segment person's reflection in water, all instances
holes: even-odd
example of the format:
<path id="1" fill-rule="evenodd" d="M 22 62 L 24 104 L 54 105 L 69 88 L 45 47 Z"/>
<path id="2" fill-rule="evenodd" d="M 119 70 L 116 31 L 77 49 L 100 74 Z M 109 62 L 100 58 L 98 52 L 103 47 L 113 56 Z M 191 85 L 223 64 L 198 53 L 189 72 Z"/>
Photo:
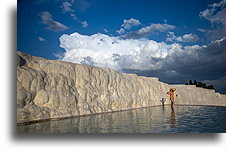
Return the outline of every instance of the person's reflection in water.
<path id="1" fill-rule="evenodd" d="M 174 107 L 171 103 L 171 128 L 175 128 L 176 126 L 176 117 L 174 109 Z"/>
<path id="2" fill-rule="evenodd" d="M 162 110 L 164 113 L 165 109 L 164 105 L 162 105 L 162 106 Z"/>

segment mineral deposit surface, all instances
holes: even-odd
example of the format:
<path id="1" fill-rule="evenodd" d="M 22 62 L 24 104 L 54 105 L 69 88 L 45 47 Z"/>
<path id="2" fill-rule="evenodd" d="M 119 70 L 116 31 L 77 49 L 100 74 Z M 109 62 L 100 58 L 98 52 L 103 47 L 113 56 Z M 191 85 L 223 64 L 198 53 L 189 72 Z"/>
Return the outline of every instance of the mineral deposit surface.
<path id="1" fill-rule="evenodd" d="M 38 57 L 33 56 L 17 51 L 17 123 L 29 122 L 31 121 L 51 119 L 68 117 L 115 111 L 161 105 L 160 99 L 166 98 L 165 105 L 170 103 L 167 91 L 171 88 L 176 88 L 175 97 L 175 104 L 198 105 L 207 105 L 226 106 L 225 95 L 217 93 L 213 90 L 210 90 L 187 85 L 170 85 L 159 81 L 159 78 L 138 76 L 134 74 L 128 74 L 122 73 L 106 68 L 99 68 L 91 66 L 72 63 L 60 61 L 48 60 Z"/>

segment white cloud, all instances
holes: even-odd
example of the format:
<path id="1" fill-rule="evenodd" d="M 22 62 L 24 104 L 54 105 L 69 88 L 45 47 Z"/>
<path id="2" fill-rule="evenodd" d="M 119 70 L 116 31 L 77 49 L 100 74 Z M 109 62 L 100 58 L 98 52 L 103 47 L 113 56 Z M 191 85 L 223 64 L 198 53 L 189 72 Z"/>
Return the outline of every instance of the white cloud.
<path id="1" fill-rule="evenodd" d="M 137 26 L 141 24 L 139 20 L 132 18 L 128 20 L 125 19 L 123 24 L 120 26 L 128 30 L 133 26 Z"/>
<path id="2" fill-rule="evenodd" d="M 212 10 L 207 9 L 205 10 L 201 12 L 200 11 L 200 15 L 199 13 L 200 17 L 208 18 L 214 13 L 210 11 Z"/>
<path id="3" fill-rule="evenodd" d="M 157 32 L 165 32 L 171 30 L 175 28 L 175 26 L 167 24 L 161 24 L 157 23 L 159 24 L 151 24 L 150 26 L 144 27 L 138 30 L 139 31 L 134 31 L 130 32 L 123 37 L 127 38 L 142 38 L 146 37 L 152 33 Z"/>
<path id="4" fill-rule="evenodd" d="M 61 24 L 61 23 L 54 20 L 53 19 L 50 13 L 46 11 L 44 13 L 43 11 L 40 15 L 42 23 L 48 25 L 48 27 L 46 29 L 57 32 L 58 31 L 62 31 L 68 29 L 65 25 Z"/>
<path id="5" fill-rule="evenodd" d="M 200 39 L 199 38 L 197 35 L 190 33 L 191 34 L 186 34 L 182 36 L 182 42 L 194 42 Z"/>
<path id="6" fill-rule="evenodd" d="M 74 20 L 78 20 L 77 16 L 73 13 L 70 13 L 70 15 Z"/>
<path id="7" fill-rule="evenodd" d="M 61 60 L 73 62 L 77 63 L 90 64 L 94 66 L 102 67 L 106 67 L 121 71 L 123 68 L 142 69 L 142 70 L 147 69 L 157 69 L 161 68 L 161 64 L 152 60 L 156 59 L 155 60 L 164 58 L 171 53 L 177 50 L 181 50 L 181 45 L 177 44 L 173 44 L 169 45 L 163 42 L 159 43 L 155 41 L 151 40 L 142 40 L 126 39 L 122 39 L 118 37 L 110 37 L 110 36 L 98 33 L 90 36 L 82 35 L 78 33 L 74 33 L 70 35 L 62 35 L 60 38 L 60 46 L 65 49 L 66 52 Z"/>
<path id="8" fill-rule="evenodd" d="M 203 10 L 205 11 L 200 12 L 199 16 L 204 18 L 211 22 L 212 23 L 220 23 L 225 24 L 225 15 L 226 17 L 225 13 L 226 9 L 225 8 L 226 0 L 222 0 L 222 1 L 218 3 L 214 3 L 208 6 L 211 8 L 207 9 Z"/>
<path id="9" fill-rule="evenodd" d="M 210 6 L 214 8 L 219 7 L 224 7 L 226 3 L 226 0 L 223 0 L 218 3 L 214 3 L 210 5 Z"/>
<path id="10" fill-rule="evenodd" d="M 120 29 L 120 30 L 115 31 L 119 34 L 124 34 L 125 33 L 125 29 L 121 28 Z"/>
<path id="11" fill-rule="evenodd" d="M 108 31 L 105 27 L 104 32 L 106 32 L 107 34 Z"/>
<path id="12" fill-rule="evenodd" d="M 84 28 L 87 28 L 88 26 L 88 25 L 87 21 L 82 21 L 81 23 Z"/>
<path id="13" fill-rule="evenodd" d="M 206 48 L 208 46 L 204 45 L 201 46 L 197 45 L 192 45 L 190 46 L 185 46 L 184 49 L 189 50 L 195 50 L 203 48 Z"/>
<path id="14" fill-rule="evenodd" d="M 126 30 L 128 30 L 132 28 L 133 26 L 137 26 L 141 25 L 140 21 L 136 19 L 132 18 L 128 20 L 124 19 L 126 20 L 124 20 L 122 25 L 120 26 L 123 27 L 116 31 L 116 32 L 120 34 L 124 34 Z"/>
<path id="15" fill-rule="evenodd" d="M 42 42 L 47 41 L 42 37 L 38 37 L 39 41 Z"/>
<path id="16" fill-rule="evenodd" d="M 88 26 L 88 22 L 87 21 L 83 21 L 78 18 L 75 14 L 73 8 L 72 10 L 72 6 L 74 2 L 74 0 L 73 0 L 70 2 L 66 1 L 61 4 L 63 5 L 60 6 L 62 9 L 64 13 L 69 13 L 69 14 L 74 20 L 82 25 L 82 27 L 87 28 Z M 79 2 L 78 0 L 77 2 Z"/>
<path id="17" fill-rule="evenodd" d="M 75 10 L 71 9 L 72 5 L 72 3 L 70 3 L 66 1 L 67 2 L 65 2 L 61 5 L 61 9 L 62 8 L 64 12 L 75 12 L 73 11 Z"/>
<path id="18" fill-rule="evenodd" d="M 73 9 L 71 8 L 74 2 L 73 0 L 70 4 L 68 1 L 64 1 L 66 2 L 63 2 L 61 6 L 60 6 L 62 9 L 64 13 L 69 13 L 71 17 L 75 20 L 78 20 L 77 16 L 75 14 Z"/>
<path id="19" fill-rule="evenodd" d="M 200 12 L 199 16 L 207 20 L 211 23 L 211 27 L 208 29 L 196 29 L 199 31 L 204 32 L 205 37 L 208 42 L 214 42 L 215 40 L 219 40 L 225 37 L 225 29 L 226 7 L 226 0 L 223 0 L 217 3 L 214 3 L 208 6 L 208 8 L 201 12 Z"/>
<path id="20" fill-rule="evenodd" d="M 209 18 L 210 21 L 213 22 L 225 24 L 225 19 L 226 15 L 225 14 L 226 10 L 224 7 L 224 9 L 216 13 L 216 14 Z"/>
<path id="21" fill-rule="evenodd" d="M 190 33 L 191 34 L 186 34 L 182 36 L 177 36 L 179 37 L 175 36 L 174 32 L 170 32 L 167 34 L 167 38 L 166 41 L 175 42 L 173 41 L 182 42 L 195 42 L 200 39 L 199 38 L 197 35 Z"/>
<path id="22" fill-rule="evenodd" d="M 161 24 L 157 23 L 159 24 L 152 24 L 149 26 L 144 27 L 136 31 L 132 31 L 127 33 L 127 34 L 124 35 L 124 38 L 142 38 L 146 37 L 152 33 L 155 32 L 165 32 L 167 31 L 175 28 L 175 26 L 171 25 L 164 23 L 166 24 Z M 126 31 L 127 30 L 131 29 L 133 26 L 137 26 L 142 25 L 139 20 L 132 18 L 128 20 L 125 19 L 123 24 L 122 24 L 120 29 L 116 31 L 119 34 L 124 34 Z"/>
<path id="23" fill-rule="evenodd" d="M 201 32 L 206 32 L 206 30 L 201 28 L 196 29 Z"/>
<path id="24" fill-rule="evenodd" d="M 208 41 L 209 39 L 212 43 L 214 40 L 218 40 L 224 37 L 225 37 L 226 31 L 226 16 L 225 18 L 226 10 L 226 0 L 219 1 L 221 2 L 211 4 L 208 8 L 201 12 L 200 12 L 199 16 L 202 18 L 204 18 L 210 22 L 211 24 L 211 30 L 206 30 L 206 33 L 205 31 Z"/>
<path id="25" fill-rule="evenodd" d="M 145 34 L 153 32 L 153 31 L 164 32 L 175 28 L 175 26 L 166 24 L 151 24 L 150 26 L 146 27 L 144 27 L 137 31 L 139 32 L 136 33 L 141 34 Z"/>
<path id="26" fill-rule="evenodd" d="M 219 44 L 226 39 L 225 38 L 225 37 L 222 38 L 211 42 L 212 44 L 216 43 Z"/>
<path id="27" fill-rule="evenodd" d="M 65 53 L 57 55 L 60 60 L 91 65 L 99 67 L 105 67 L 117 70 L 117 71 L 129 73 L 135 73 L 139 75 L 151 76 L 155 76 L 168 83 L 186 83 L 189 79 L 204 80 L 218 79 L 221 77 L 225 76 L 225 38 L 218 40 L 207 45 L 195 45 L 183 47 L 181 44 L 176 43 L 168 44 L 164 42 L 158 42 L 146 39 L 125 39 L 118 37 L 112 37 L 104 34 L 82 35 L 78 33 L 74 33 L 69 35 L 64 34 L 60 38 L 60 47 L 65 48 Z"/>

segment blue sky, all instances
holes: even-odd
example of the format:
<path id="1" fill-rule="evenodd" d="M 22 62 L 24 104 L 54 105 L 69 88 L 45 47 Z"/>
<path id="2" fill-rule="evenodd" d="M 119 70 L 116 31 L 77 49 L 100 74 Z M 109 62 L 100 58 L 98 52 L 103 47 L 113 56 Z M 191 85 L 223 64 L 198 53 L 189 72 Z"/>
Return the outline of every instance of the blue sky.
<path id="1" fill-rule="evenodd" d="M 56 59 L 102 67 L 108 67 L 122 72 L 133 73 L 140 75 L 159 77 L 163 81 L 169 83 L 184 83 L 191 79 L 201 81 L 210 84 L 214 84 L 220 92 L 225 92 L 225 26 L 225 0 L 155 0 L 56 0 L 18 0 L 17 21 L 17 50 L 33 55 L 56 60 Z"/>
<path id="2" fill-rule="evenodd" d="M 18 0 L 18 49 L 34 55 L 41 56 L 50 59 L 55 59 L 53 53 L 60 49 L 59 46 L 59 38 L 63 33 L 69 34 L 74 32 L 78 32 L 81 34 L 87 34 L 89 35 L 97 33 L 105 33 L 104 29 L 108 30 L 108 34 L 115 36 L 118 35 L 115 31 L 119 29 L 124 19 L 128 19 L 133 18 L 137 19 L 145 25 L 148 25 L 152 23 L 164 23 L 164 19 L 168 23 L 176 26 L 175 32 L 179 35 L 192 32 L 202 36 L 202 34 L 195 29 L 200 28 L 209 28 L 210 26 L 209 22 L 199 17 L 200 12 L 206 9 L 207 5 L 212 3 L 211 1 L 207 2 L 206 0 L 186 0 L 180 1 L 176 0 L 162 1 L 154 1 L 148 0 L 144 1 L 118 0 L 81 0 L 73 2 L 72 8 L 79 20 L 88 22 L 87 28 L 83 27 L 79 22 L 70 17 L 69 13 L 64 13 L 61 7 L 64 1 L 62 0 L 39 0 L 35 1 L 25 0 Z M 52 15 L 53 19 L 63 24 L 69 28 L 62 31 L 56 32 L 45 29 L 46 25 L 42 24 L 39 13 L 47 11 Z M 156 36 L 151 36 L 150 38 L 160 41 L 165 39 L 165 34 Z M 44 38 L 47 42 L 41 42 L 37 39 L 40 37 Z M 83 8 L 78 5 L 82 2 Z M 71 3 L 73 1 L 67 1 Z"/>

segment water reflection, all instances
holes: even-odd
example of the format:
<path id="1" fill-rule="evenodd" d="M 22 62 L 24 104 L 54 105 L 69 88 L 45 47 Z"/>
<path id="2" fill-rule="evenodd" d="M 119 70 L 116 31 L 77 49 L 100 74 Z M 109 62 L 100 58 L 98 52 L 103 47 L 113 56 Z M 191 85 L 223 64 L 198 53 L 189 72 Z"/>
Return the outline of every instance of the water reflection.
<path id="1" fill-rule="evenodd" d="M 175 105 L 171 104 L 171 126 L 172 124 L 171 128 L 176 128 L 176 117 L 175 113 L 174 106 Z"/>
<path id="2" fill-rule="evenodd" d="M 196 132 L 225 132 L 225 107 L 216 107 L 194 106 L 181 106 L 173 105 L 175 106 L 165 105 L 166 106 L 161 106 L 138 109 L 119 112 L 98 114 L 89 116 L 66 119 L 62 120 L 45 122 L 17 127 L 17 132 L 20 133 L 173 133 Z"/>

